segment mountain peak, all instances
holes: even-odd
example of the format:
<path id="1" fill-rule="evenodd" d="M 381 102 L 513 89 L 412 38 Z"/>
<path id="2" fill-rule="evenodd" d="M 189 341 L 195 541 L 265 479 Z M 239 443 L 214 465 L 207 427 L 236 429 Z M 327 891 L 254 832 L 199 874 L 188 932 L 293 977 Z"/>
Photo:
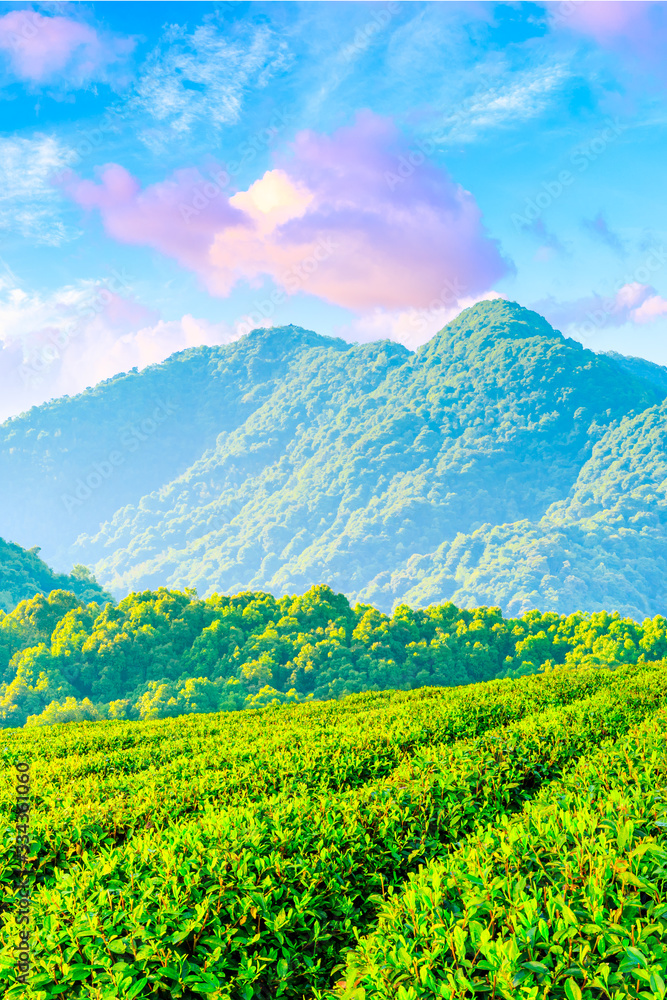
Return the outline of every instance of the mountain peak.
<path id="1" fill-rule="evenodd" d="M 448 350 L 464 344 L 468 347 L 472 344 L 479 348 L 491 346 L 501 340 L 525 340 L 537 337 L 566 341 L 561 333 L 553 329 L 546 319 L 539 314 L 513 301 L 497 298 L 478 302 L 464 310 L 419 350 L 428 357 L 439 352 L 446 346 Z M 581 346 L 575 341 L 567 340 L 574 346 Z"/>
<path id="2" fill-rule="evenodd" d="M 293 324 L 288 324 L 283 326 L 257 327 L 241 337 L 238 343 L 253 344 L 263 351 L 267 349 L 284 351 L 312 347 L 350 347 L 347 343 L 340 338 L 331 337 L 322 335 Z"/>

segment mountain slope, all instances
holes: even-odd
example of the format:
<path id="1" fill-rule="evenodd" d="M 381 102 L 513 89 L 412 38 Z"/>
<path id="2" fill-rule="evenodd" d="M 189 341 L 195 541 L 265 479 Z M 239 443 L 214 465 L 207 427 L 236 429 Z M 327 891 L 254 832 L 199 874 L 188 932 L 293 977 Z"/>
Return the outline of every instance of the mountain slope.
<path id="1" fill-rule="evenodd" d="M 71 546 L 81 532 L 97 531 L 100 524 L 125 505 L 136 502 L 189 468 L 216 440 L 218 435 L 241 425 L 278 383 L 291 359 L 318 343 L 326 343 L 331 351 L 344 349 L 347 344 L 291 327 L 274 330 L 262 339 L 249 337 L 221 348 L 197 347 L 172 355 L 165 362 L 109 379 L 75 397 L 64 397 L 35 408 L 0 425 L 0 533 L 27 547 L 38 542 L 51 565 L 71 565 Z"/>
<path id="2" fill-rule="evenodd" d="M 275 594 L 300 592 L 320 583 L 389 611 L 405 596 L 437 602 L 464 588 L 464 603 L 478 603 L 489 587 L 469 575 L 486 545 L 479 529 L 552 530 L 541 522 L 555 504 L 567 502 L 597 444 L 623 420 L 659 405 L 667 394 L 661 385 L 565 338 L 536 313 L 502 299 L 469 308 L 416 353 L 390 342 L 352 345 L 292 327 L 255 331 L 231 346 L 188 350 L 140 373 L 119 377 L 76 397 L 42 407 L 0 426 L 0 470 L 10 484 L 0 503 L 0 530 L 26 544 L 36 538 L 53 560 L 86 562 L 115 594 L 154 586 L 196 587 L 201 594 L 265 589 Z M 502 593 L 483 602 L 505 606 L 540 589 L 523 583 L 516 575 L 502 575 Z M 152 429 L 142 422 L 161 399 L 171 413 Z M 26 497 L 32 490 L 37 500 L 27 511 Z"/>
<path id="3" fill-rule="evenodd" d="M 118 592 L 166 582 L 176 587 L 195 586 L 203 593 L 263 588 L 275 593 L 300 591 L 320 582 L 389 610 L 400 596 L 400 575 L 413 554 L 434 552 L 445 541 L 489 521 L 500 523 L 541 516 L 554 501 L 566 497 L 595 444 L 614 420 L 656 402 L 663 394 L 642 380 L 623 375 L 616 364 L 560 337 L 542 318 L 513 304 L 493 302 L 470 309 L 414 355 L 393 344 L 370 344 L 335 353 L 319 345 L 291 362 L 280 385 L 244 425 L 218 441 L 215 448 L 173 483 L 118 514 L 96 537 L 80 539 L 77 549 Z"/>
<path id="4" fill-rule="evenodd" d="M 622 368 L 634 375 L 639 377 L 663 390 L 667 393 L 667 368 L 642 358 L 630 356 L 625 356 L 613 351 L 609 351 L 604 354 L 613 360 Z"/>
<path id="5" fill-rule="evenodd" d="M 664 613 L 667 606 L 667 400 L 610 430 L 595 447 L 591 459 L 584 465 L 569 497 L 551 506 L 540 520 L 493 526 L 488 525 L 474 533 L 461 536 L 430 558 L 412 560 L 412 584 L 402 592 L 405 602 L 423 604 L 442 594 L 464 606 L 495 602 L 514 615 L 532 608 L 570 613 L 581 608 L 594 612 L 612 608 L 638 620 Z"/>
<path id="6" fill-rule="evenodd" d="M 68 575 L 54 573 L 50 568 L 39 556 L 39 548 L 26 550 L 15 544 L 9 543 L 0 538 L 0 610 L 10 612 L 22 601 L 33 597 L 38 593 L 46 595 L 55 590 L 66 590 L 72 592 L 85 603 L 93 602 L 104 603 L 112 600 L 111 596 L 100 587 L 85 567 L 79 565 Z"/>

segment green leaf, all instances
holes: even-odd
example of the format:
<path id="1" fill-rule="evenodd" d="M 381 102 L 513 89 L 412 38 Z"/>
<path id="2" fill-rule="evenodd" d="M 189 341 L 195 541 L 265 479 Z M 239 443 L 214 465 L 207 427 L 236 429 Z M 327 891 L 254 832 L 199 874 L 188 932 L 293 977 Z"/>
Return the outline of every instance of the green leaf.
<path id="1" fill-rule="evenodd" d="M 126 1000 L 134 1000 L 147 984 L 148 982 L 148 978 L 144 977 L 133 984 L 125 995 Z"/>
<path id="2" fill-rule="evenodd" d="M 570 977 L 565 984 L 565 993 L 567 1000 L 582 1000 L 582 994 L 578 985 L 574 979 Z"/>
<path id="3" fill-rule="evenodd" d="M 665 994 L 667 991 L 664 980 L 657 972 L 653 972 L 650 977 L 649 984 L 652 991 L 660 997 L 660 1000 L 664 1000 Z"/>
<path id="4" fill-rule="evenodd" d="M 542 963 L 535 961 L 530 961 L 528 962 L 522 963 L 522 967 L 541 976 L 545 975 L 550 971 L 548 967 Z"/>
<path id="5" fill-rule="evenodd" d="M 83 981 L 91 976 L 93 972 L 93 967 L 80 964 L 72 966 L 68 974 L 68 978 L 77 981 Z"/>
<path id="6" fill-rule="evenodd" d="M 277 964 L 277 973 L 279 978 L 282 979 L 286 977 L 289 971 L 289 963 L 281 958 Z"/>
<path id="7" fill-rule="evenodd" d="M 636 948 L 632 947 L 625 948 L 625 952 L 631 962 L 639 966 L 644 969 L 648 969 L 648 964 L 646 958 L 643 953 Z"/>
<path id="8" fill-rule="evenodd" d="M 127 950 L 126 944 L 119 938 L 109 940 L 107 944 L 108 949 L 115 954 L 124 954 Z"/>

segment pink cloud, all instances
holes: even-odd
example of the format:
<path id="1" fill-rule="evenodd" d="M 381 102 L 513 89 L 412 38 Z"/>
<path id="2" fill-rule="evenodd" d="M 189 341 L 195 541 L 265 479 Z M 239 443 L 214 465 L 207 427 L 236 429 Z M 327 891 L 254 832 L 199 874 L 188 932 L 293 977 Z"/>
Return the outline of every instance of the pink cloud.
<path id="1" fill-rule="evenodd" d="M 655 294 L 647 297 L 632 313 L 633 321 L 640 324 L 649 323 L 666 314 L 667 314 L 667 300 L 659 295 Z"/>
<path id="2" fill-rule="evenodd" d="M 661 316 L 667 314 L 667 300 L 658 294 L 652 286 L 633 281 L 621 287 L 614 298 L 610 300 L 607 306 L 609 313 L 613 318 L 613 325 L 621 325 L 625 323 L 643 324 L 652 322 Z"/>
<path id="3" fill-rule="evenodd" d="M 636 23 L 644 17 L 651 4 L 642 0 L 635 0 L 628 2 L 621 0 L 575 0 L 569 3 L 550 4 L 549 9 L 554 13 L 554 23 L 590 36 L 598 42 L 603 44 L 620 36 L 626 36 L 628 32 L 633 30 Z"/>
<path id="4" fill-rule="evenodd" d="M 446 171 L 412 148 L 391 122 L 369 112 L 361 112 L 353 126 L 340 129 L 330 136 L 305 131 L 296 136 L 293 158 L 284 164 L 292 179 L 314 194 L 306 212 L 283 224 L 279 232 L 283 247 L 310 246 L 330 236 L 341 246 L 313 275 L 308 289 L 328 300 L 360 311 L 379 305 L 389 308 L 426 307 L 440 295 L 445 281 L 457 281 L 463 295 L 484 291 L 511 269 L 501 255 L 498 243 L 487 235 L 474 196 L 452 180 Z"/>
<path id="5" fill-rule="evenodd" d="M 94 79 L 105 79 L 110 65 L 124 59 L 135 47 L 134 39 L 100 35 L 92 26 L 66 17 L 45 17 L 32 10 L 14 10 L 0 17 L 0 50 L 6 53 L 13 73 L 20 79 L 41 83 L 65 77 L 70 81 L 81 84 Z"/>
<path id="6" fill-rule="evenodd" d="M 624 285 L 617 291 L 616 296 L 608 301 L 608 310 L 621 320 L 626 321 L 627 317 L 650 296 L 654 289 L 647 285 L 644 285 L 638 282 L 631 282 Z"/>
<path id="7" fill-rule="evenodd" d="M 223 176 L 218 187 L 194 170 L 179 171 L 170 179 L 143 189 L 120 165 L 107 165 L 97 184 L 70 176 L 62 182 L 66 191 L 82 208 L 99 210 L 107 233 L 120 241 L 152 246 L 200 274 L 212 294 L 227 295 L 240 279 L 257 286 L 269 277 L 288 295 L 303 291 L 352 309 L 428 307 L 446 288 L 457 287 L 461 298 L 485 291 L 512 268 L 485 230 L 476 200 L 422 153 L 416 154 L 390 121 L 363 111 L 353 125 L 327 136 L 308 131 L 298 133 L 290 155 L 243 191 L 227 196 Z"/>
<path id="8" fill-rule="evenodd" d="M 667 39 L 667 11 L 665 3 L 652 0 L 638 0 L 631 2 L 625 0 L 567 0 L 563 2 L 546 4 L 554 28 L 579 34 L 591 39 L 600 46 L 618 53 L 622 57 L 631 59 L 634 65 L 639 60 L 645 70 L 649 69 L 664 77 L 664 50 Z"/>
<path id="9" fill-rule="evenodd" d="M 628 324 L 642 325 L 650 323 L 667 314 L 667 300 L 657 293 L 652 286 L 635 282 L 624 284 L 613 296 L 607 298 L 597 295 L 582 298 L 568 302 L 558 302 L 553 299 L 542 300 L 531 307 L 546 317 L 554 327 L 569 329 L 588 338 L 605 327 L 619 327 Z"/>
<path id="10" fill-rule="evenodd" d="M 235 340 L 243 331 L 238 327 L 222 322 L 216 323 L 186 315 L 177 320 L 166 321 L 155 311 L 133 297 L 127 280 L 121 281 L 127 294 L 120 294 L 113 289 L 125 272 L 114 272 L 99 282 L 78 288 L 68 287 L 47 298 L 28 294 L 19 289 L 0 289 L 0 420 L 66 394 L 74 395 L 102 380 L 136 366 L 140 368 L 162 361 L 175 352 L 202 344 L 215 345 Z"/>
<path id="11" fill-rule="evenodd" d="M 56 181 L 70 197 L 86 210 L 99 209 L 107 234 L 124 243 L 150 246 L 175 259 L 182 265 L 208 278 L 214 272 L 208 259 L 215 232 L 245 222 L 245 214 L 232 206 L 217 181 L 203 177 L 197 169 L 177 170 L 171 179 L 151 185 L 142 191 L 139 184 L 125 168 L 111 163 L 101 171 L 100 184 L 80 179 L 70 172 L 61 175 Z M 217 173 L 218 181 L 226 179 Z M 213 196 L 207 199 L 204 190 Z M 204 210 L 194 207 L 203 204 Z"/>

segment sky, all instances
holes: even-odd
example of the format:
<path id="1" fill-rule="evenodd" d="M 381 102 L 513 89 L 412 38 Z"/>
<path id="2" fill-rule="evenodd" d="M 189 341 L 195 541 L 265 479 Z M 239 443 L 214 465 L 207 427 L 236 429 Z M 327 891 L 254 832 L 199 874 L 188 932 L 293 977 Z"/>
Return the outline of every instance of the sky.
<path id="1" fill-rule="evenodd" d="M 663 194 L 667 152 L 667 4 L 660 2 L 461 3 L 457 2 L 241 2 L 0 3 L 0 420 L 136 367 L 141 369 L 191 345 L 229 343 L 257 327 L 293 324 L 355 342 L 390 338 L 416 350 L 469 304 L 499 295 L 540 312 L 557 329 L 595 351 L 618 351 L 667 365 L 667 201 Z"/>

